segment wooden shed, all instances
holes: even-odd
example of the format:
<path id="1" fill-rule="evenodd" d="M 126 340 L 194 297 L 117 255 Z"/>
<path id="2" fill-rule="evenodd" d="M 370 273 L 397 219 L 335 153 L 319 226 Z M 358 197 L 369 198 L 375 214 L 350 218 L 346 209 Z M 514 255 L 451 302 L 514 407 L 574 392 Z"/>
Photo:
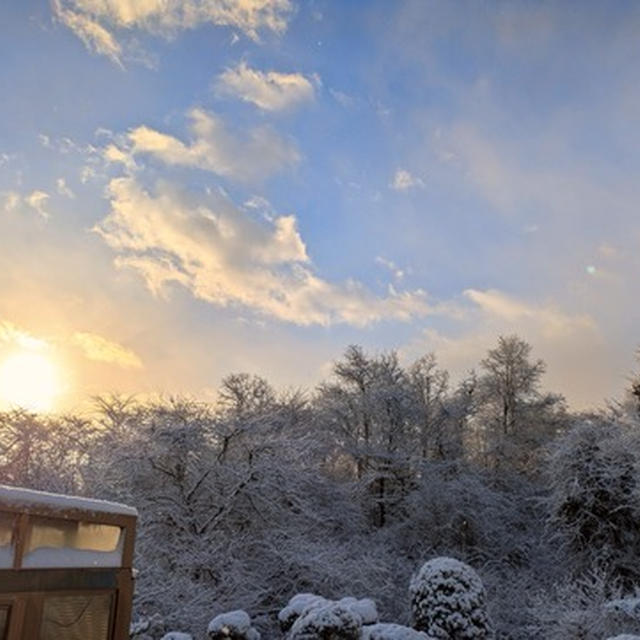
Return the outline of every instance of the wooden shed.
<path id="1" fill-rule="evenodd" d="M 116 503 L 42 492 L 0 485 L 0 640 L 127 640 L 129 633 L 133 588 L 132 562 L 137 511 L 130 507 Z"/>

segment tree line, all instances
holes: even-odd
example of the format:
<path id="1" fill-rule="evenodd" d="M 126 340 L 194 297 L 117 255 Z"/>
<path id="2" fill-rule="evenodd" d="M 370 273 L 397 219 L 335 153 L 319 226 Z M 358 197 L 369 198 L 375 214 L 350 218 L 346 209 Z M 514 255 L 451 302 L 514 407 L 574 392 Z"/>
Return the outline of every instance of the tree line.
<path id="1" fill-rule="evenodd" d="M 561 395 L 542 391 L 545 363 L 532 357 L 532 347 L 517 335 L 502 336 L 475 369 L 454 385 L 431 353 L 404 367 L 395 352 L 372 354 L 351 345 L 334 364 L 331 377 L 311 391 L 277 391 L 262 377 L 243 373 L 226 376 L 213 405 L 179 397 L 150 402 L 115 396 L 97 397 L 94 411 L 86 415 L 39 416 L 20 409 L 0 413 L 0 481 L 8 484 L 121 501 L 139 508 L 135 613 L 183 630 L 200 629 L 214 613 L 239 608 L 251 611 L 258 627 L 274 638 L 278 609 L 296 593 L 311 592 L 338 599 L 343 596 L 372 597 L 389 619 L 406 622 L 406 587 L 415 568 L 434 555 L 454 556 L 474 566 L 487 586 L 490 612 L 500 638 L 604 638 L 606 633 L 640 631 L 640 624 L 610 604 L 632 597 L 640 585 L 640 378 L 633 379 L 625 396 L 597 413 L 571 413 Z"/>

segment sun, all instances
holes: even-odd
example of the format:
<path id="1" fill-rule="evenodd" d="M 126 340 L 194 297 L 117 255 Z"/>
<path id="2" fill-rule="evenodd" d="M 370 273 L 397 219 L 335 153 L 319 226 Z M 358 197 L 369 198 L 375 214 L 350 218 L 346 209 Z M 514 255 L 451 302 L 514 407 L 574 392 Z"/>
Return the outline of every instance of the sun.
<path id="1" fill-rule="evenodd" d="M 54 363 L 43 354 L 24 351 L 8 356 L 0 365 L 0 404 L 12 407 L 19 407 L 38 412 L 47 412 L 53 409 L 55 400 L 61 391 L 58 370 Z"/>

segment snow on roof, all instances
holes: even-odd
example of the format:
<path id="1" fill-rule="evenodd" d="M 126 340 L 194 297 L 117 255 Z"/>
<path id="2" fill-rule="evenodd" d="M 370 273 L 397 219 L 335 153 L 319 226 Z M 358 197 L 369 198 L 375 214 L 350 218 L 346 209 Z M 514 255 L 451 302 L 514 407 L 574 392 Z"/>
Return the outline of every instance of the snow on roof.
<path id="1" fill-rule="evenodd" d="M 75 509 L 95 512 L 133 516 L 137 516 L 138 512 L 135 508 L 118 503 L 69 495 L 56 494 L 4 485 L 0 485 L 0 508 L 4 505 L 9 505 L 13 507 L 44 507 L 51 510 L 58 510 Z"/>

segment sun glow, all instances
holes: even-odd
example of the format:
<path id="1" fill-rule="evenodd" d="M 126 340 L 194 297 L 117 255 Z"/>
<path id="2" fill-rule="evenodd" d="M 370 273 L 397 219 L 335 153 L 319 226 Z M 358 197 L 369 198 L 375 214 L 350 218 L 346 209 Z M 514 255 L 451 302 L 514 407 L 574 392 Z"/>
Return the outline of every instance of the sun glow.
<path id="1" fill-rule="evenodd" d="M 17 407 L 40 412 L 47 412 L 53 409 L 56 397 L 60 394 L 59 374 L 57 368 L 51 360 L 42 354 L 24 351 L 17 353 L 6 358 L 0 365 L 0 405 L 11 407 Z"/>

